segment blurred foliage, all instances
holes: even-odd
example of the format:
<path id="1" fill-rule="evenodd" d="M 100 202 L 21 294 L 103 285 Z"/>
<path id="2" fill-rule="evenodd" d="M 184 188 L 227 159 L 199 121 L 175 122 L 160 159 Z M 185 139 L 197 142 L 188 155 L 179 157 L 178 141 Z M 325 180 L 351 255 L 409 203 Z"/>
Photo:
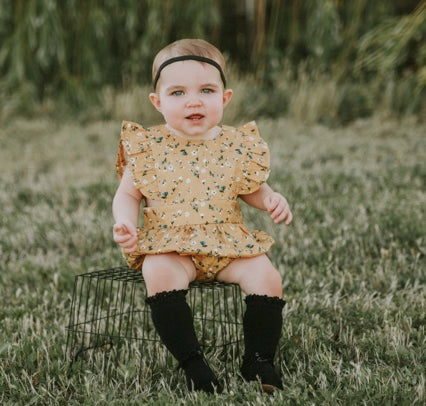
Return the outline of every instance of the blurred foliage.
<path id="1" fill-rule="evenodd" d="M 289 92 L 296 89 L 279 82 L 284 79 L 297 83 L 301 80 L 309 87 L 319 76 L 335 83 L 337 101 L 329 115 L 343 122 L 371 112 L 372 106 L 384 106 L 389 111 L 401 114 L 422 112 L 424 107 L 426 76 L 426 1 L 404 0 L 321 0 L 121 0 L 0 0 L 0 96 L 4 101 L 1 111 L 31 111 L 35 105 L 53 106 L 63 103 L 78 109 L 99 103 L 106 90 L 129 91 L 136 86 L 150 84 L 151 61 L 158 50 L 173 40 L 186 37 L 202 37 L 215 44 L 225 53 L 235 75 L 239 78 L 251 73 L 250 80 L 258 90 L 268 94 L 272 89 L 285 88 Z M 281 104 L 268 107 L 264 96 L 255 112 L 262 115 L 278 116 L 291 111 L 291 94 L 276 95 L 272 98 Z M 312 115 L 321 119 L 322 113 Z"/>

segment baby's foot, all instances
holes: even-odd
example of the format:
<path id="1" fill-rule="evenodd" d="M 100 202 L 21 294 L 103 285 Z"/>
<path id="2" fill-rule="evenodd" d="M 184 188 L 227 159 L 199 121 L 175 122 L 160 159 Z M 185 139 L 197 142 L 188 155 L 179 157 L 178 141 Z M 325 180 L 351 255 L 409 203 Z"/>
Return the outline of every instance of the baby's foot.
<path id="1" fill-rule="evenodd" d="M 219 394 L 222 390 L 222 388 L 213 372 L 205 359 L 202 354 L 198 353 L 181 363 L 180 364 L 184 371 L 186 376 L 187 385 L 189 390 L 202 391 L 209 393 L 214 393 L 215 391 Z"/>
<path id="2" fill-rule="evenodd" d="M 283 389 L 282 381 L 280 377 L 273 366 L 273 362 L 268 358 L 262 358 L 259 354 L 255 353 L 255 359 L 248 361 L 244 359 L 241 369 L 241 374 L 245 380 L 250 381 L 255 381 L 259 379 L 263 390 L 268 393 L 271 393 L 278 389 Z"/>

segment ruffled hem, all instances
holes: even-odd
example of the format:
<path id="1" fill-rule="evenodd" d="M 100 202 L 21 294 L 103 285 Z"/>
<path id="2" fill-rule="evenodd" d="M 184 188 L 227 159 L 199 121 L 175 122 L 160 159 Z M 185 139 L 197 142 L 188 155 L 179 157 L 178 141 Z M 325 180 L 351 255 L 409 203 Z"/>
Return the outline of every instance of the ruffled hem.
<path id="1" fill-rule="evenodd" d="M 139 229 L 139 234 L 138 250 L 131 254 L 124 254 L 127 261 L 130 267 L 137 269 L 141 267 L 145 255 L 151 255 L 172 252 L 176 252 L 182 255 L 199 256 L 199 255 L 231 258 L 252 257 L 268 252 L 270 248 L 274 243 L 273 238 L 263 231 L 253 230 L 249 232 L 243 224 L 225 224 L 221 225 L 212 224 L 198 225 L 185 226 L 162 229 Z"/>

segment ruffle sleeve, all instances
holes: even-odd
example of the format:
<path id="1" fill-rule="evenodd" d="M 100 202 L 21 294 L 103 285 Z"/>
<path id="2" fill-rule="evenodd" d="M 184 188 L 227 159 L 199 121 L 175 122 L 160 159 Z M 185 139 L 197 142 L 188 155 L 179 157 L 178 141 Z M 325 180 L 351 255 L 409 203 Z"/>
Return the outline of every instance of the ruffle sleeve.
<path id="1" fill-rule="evenodd" d="M 249 194 L 258 190 L 261 185 L 267 181 L 270 171 L 270 152 L 267 144 L 260 136 L 256 123 L 252 121 L 238 128 L 239 138 L 239 143 L 236 152 L 241 155 L 241 161 L 237 173 L 235 186 L 238 194 Z"/>
<path id="2" fill-rule="evenodd" d="M 124 121 L 122 123 L 121 134 L 116 164 L 117 172 L 120 178 L 122 177 L 126 166 L 130 170 L 135 187 L 140 190 L 143 195 L 148 198 L 153 199 L 157 198 L 158 191 L 156 171 L 155 170 L 155 159 L 152 150 L 153 137 L 149 130 L 144 128 L 142 125 L 132 122 Z"/>

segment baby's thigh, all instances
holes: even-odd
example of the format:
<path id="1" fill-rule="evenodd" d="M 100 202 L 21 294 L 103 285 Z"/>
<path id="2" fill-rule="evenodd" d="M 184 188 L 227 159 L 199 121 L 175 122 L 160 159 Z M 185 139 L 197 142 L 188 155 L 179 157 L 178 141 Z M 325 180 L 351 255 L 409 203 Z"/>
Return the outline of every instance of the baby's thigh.
<path id="1" fill-rule="evenodd" d="M 270 296 L 277 296 L 281 297 L 282 293 L 282 280 L 279 273 L 265 254 L 262 254 L 254 257 L 244 258 L 238 258 L 233 261 L 217 275 L 217 280 L 227 283 L 234 283 L 239 284 L 242 290 L 247 294 L 264 294 Z"/>
<path id="2" fill-rule="evenodd" d="M 190 257 L 180 255 L 174 252 L 169 253 L 152 255 L 146 255 L 142 265 L 142 272 L 149 294 L 154 294 L 158 292 L 176 289 L 187 289 L 190 282 L 192 282 L 195 278 L 195 267 Z"/>
<path id="3" fill-rule="evenodd" d="M 265 254 L 261 254 L 253 257 L 237 258 L 235 259 L 217 275 L 217 280 L 228 283 L 239 283 L 240 280 L 245 278 L 250 275 L 255 274 L 260 274 L 272 272 L 272 273 L 277 272 L 269 259 Z"/>

